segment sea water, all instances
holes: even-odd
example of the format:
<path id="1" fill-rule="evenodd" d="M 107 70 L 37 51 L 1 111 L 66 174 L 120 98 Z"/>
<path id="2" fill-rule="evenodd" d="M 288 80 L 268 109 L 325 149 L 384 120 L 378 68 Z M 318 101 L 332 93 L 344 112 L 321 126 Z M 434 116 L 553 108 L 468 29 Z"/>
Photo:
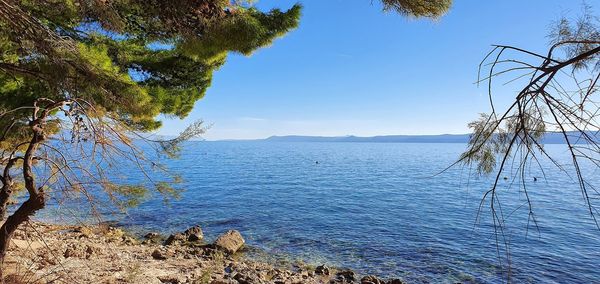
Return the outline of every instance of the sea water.
<path id="1" fill-rule="evenodd" d="M 531 217 L 525 193 L 513 171 L 503 172 L 499 181 L 497 196 L 500 206 L 496 226 L 490 208 L 490 199 L 482 200 L 485 192 L 490 189 L 494 176 L 478 177 L 467 167 L 456 166 L 442 171 L 458 159 L 466 144 L 252 142 L 190 142 L 185 145 L 179 158 L 163 162 L 170 170 L 183 176 L 181 197 L 165 203 L 162 196 L 156 195 L 117 220 L 123 225 L 143 231 L 175 232 L 197 224 L 201 225 L 209 240 L 229 229 L 238 229 L 246 239 L 248 257 L 271 261 L 293 260 L 315 265 L 322 264 L 353 269 L 359 273 L 401 278 L 411 283 L 496 283 L 506 281 L 509 269 L 511 280 L 516 283 L 600 283 L 600 232 L 590 215 L 577 180 L 572 176 L 562 173 L 548 161 L 541 161 L 543 172 L 535 164 L 529 165 L 524 176 L 536 224 Z M 546 149 L 562 165 L 568 166 L 571 161 L 564 145 L 547 145 Z M 592 185 L 599 181 L 594 167 L 584 163 L 584 171 Z M 130 180 L 142 179 L 141 175 L 131 173 Z"/>

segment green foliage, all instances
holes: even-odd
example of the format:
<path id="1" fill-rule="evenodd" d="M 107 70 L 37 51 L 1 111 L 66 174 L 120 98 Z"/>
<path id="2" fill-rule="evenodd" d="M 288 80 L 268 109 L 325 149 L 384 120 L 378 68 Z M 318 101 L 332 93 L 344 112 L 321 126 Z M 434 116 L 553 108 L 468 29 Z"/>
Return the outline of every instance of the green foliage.
<path id="1" fill-rule="evenodd" d="M 600 18 L 594 14 L 592 7 L 584 3 L 581 16 L 576 19 L 571 19 L 563 17 L 554 24 L 549 35 L 550 40 L 554 48 L 559 48 L 563 49 L 567 58 L 572 58 L 578 55 L 591 50 L 596 47 L 600 39 Z M 596 69 L 600 68 L 600 54 L 594 54 L 594 55 L 575 62 L 572 66 L 575 70 L 590 67 Z"/>
<path id="2" fill-rule="evenodd" d="M 119 185 L 111 183 L 106 183 L 104 189 L 111 198 L 114 203 L 118 205 L 122 208 L 129 208 L 137 206 L 146 199 L 148 192 L 147 188 L 143 186 L 139 185 Z"/>
<path id="3" fill-rule="evenodd" d="M 30 114 L 28 110 L 12 112 L 9 119 L 5 119 L 4 112 L 24 106 L 31 106 L 36 98 L 48 98 L 58 100 L 65 98 L 83 100 L 105 115 L 124 122 L 134 131 L 147 131 L 157 129 L 162 124 L 155 118 L 160 114 L 184 117 L 191 111 L 195 102 L 203 97 L 211 82 L 213 72 L 223 65 L 229 52 L 247 54 L 270 43 L 298 25 L 301 7 L 296 5 L 286 12 L 276 9 L 269 12 L 263 12 L 249 6 L 247 1 L 199 0 L 155 1 L 129 0 L 99 1 L 73 0 L 58 0 L 44 1 L 25 0 L 16 2 L 14 7 L 0 13 L 0 113 L 3 117 L 0 130 L 7 129 L 14 139 L 20 140 L 18 126 L 24 125 Z"/>
<path id="4" fill-rule="evenodd" d="M 394 11 L 406 16 L 424 17 L 437 18 L 441 16 L 447 12 L 450 8 L 453 0 L 381 0 L 384 6 L 384 10 L 389 11 Z"/>
<path id="5" fill-rule="evenodd" d="M 469 166 L 475 164 L 477 172 L 480 174 L 489 174 L 495 169 L 496 163 L 496 156 L 500 153 L 505 150 L 505 146 L 507 142 L 507 134 L 498 124 L 494 117 L 486 114 L 480 114 L 479 119 L 468 124 L 468 127 L 472 129 L 473 133 L 470 138 L 467 151 L 461 155 L 460 160 L 463 163 Z"/>
<path id="6" fill-rule="evenodd" d="M 496 169 L 498 156 L 510 156 L 515 149 L 510 150 L 511 144 L 516 144 L 523 145 L 529 149 L 536 147 L 542 147 L 542 139 L 546 132 L 546 124 L 543 119 L 545 112 L 542 108 L 532 108 L 520 113 L 519 113 L 499 119 L 494 115 L 480 114 L 480 118 L 468 124 L 472 132 L 467 149 L 460 157 L 459 161 L 468 166 L 474 165 L 478 174 L 482 175 L 491 173 Z"/>
<path id="7" fill-rule="evenodd" d="M 286 12 L 276 9 L 267 14 L 265 14 L 253 8 L 238 12 L 236 17 L 226 19 L 208 27 L 208 31 L 207 36 L 186 41 L 180 48 L 183 53 L 196 59 L 208 62 L 219 61 L 227 51 L 235 51 L 245 55 L 249 55 L 255 50 L 257 46 L 265 46 L 270 44 L 274 38 L 281 36 L 287 32 L 287 27 L 295 26 L 297 20 L 300 16 L 301 9 L 301 5 L 294 5 L 291 9 Z"/>
<path id="8" fill-rule="evenodd" d="M 172 158 L 178 157 L 181 148 L 180 146 L 182 142 L 187 141 L 194 138 L 199 136 L 205 133 L 207 129 L 204 125 L 204 121 L 200 120 L 195 122 L 190 125 L 175 138 L 170 140 L 159 141 L 159 144 L 163 153 Z"/>
<path id="9" fill-rule="evenodd" d="M 172 186 L 175 184 L 177 184 L 181 182 L 181 180 L 176 179 L 170 182 L 160 182 L 156 183 L 155 187 L 156 191 L 160 193 L 164 196 L 176 198 L 180 198 L 180 191 Z"/>

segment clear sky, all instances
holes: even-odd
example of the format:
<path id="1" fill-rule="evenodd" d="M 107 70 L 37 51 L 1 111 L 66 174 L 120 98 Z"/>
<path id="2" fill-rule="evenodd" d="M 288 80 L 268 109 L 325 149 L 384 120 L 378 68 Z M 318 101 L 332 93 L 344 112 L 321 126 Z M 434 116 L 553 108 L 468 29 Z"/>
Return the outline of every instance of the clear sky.
<path id="1" fill-rule="evenodd" d="M 198 102 L 190 116 L 184 120 L 167 119 L 159 134 L 175 135 L 193 120 L 202 119 L 212 126 L 204 138 L 209 140 L 264 138 L 273 135 L 369 136 L 395 134 L 421 134 L 468 133 L 467 123 L 477 118 L 479 112 L 489 112 L 486 89 L 475 85 L 478 65 L 493 44 L 509 44 L 544 53 L 548 42 L 546 37 L 550 24 L 562 16 L 578 16 L 582 2 L 577 0 L 456 0 L 449 13 L 437 21 L 408 19 L 393 13 L 382 13 L 377 0 L 259 0 L 257 6 L 262 9 L 276 7 L 287 8 L 300 1 L 304 6 L 300 27 L 277 41 L 271 46 L 258 51 L 251 56 L 230 55 L 228 61 L 214 76 L 213 84 L 204 98 Z M 515 86 L 502 88 L 496 95 L 500 103 L 514 97 Z M 586 2 L 600 11 L 600 0 Z"/>

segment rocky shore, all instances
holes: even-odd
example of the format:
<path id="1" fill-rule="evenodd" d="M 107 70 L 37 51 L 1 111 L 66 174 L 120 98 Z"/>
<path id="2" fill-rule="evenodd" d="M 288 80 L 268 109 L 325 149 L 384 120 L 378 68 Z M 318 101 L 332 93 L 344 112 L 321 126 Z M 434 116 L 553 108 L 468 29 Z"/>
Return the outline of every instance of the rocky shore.
<path id="1" fill-rule="evenodd" d="M 398 279 L 384 280 L 372 275 L 360 276 L 350 270 L 332 268 L 322 265 L 314 267 L 306 265 L 290 265 L 290 267 L 277 267 L 273 265 L 243 258 L 244 238 L 238 231 L 232 230 L 218 237 L 214 242 L 208 243 L 204 241 L 204 234 L 199 226 L 192 227 L 185 231 L 165 237 L 158 233 L 149 233 L 139 240 L 121 229 L 103 225 L 95 226 L 81 226 L 59 225 L 31 222 L 19 231 L 12 240 L 11 248 L 2 268 L 6 283 L 181 283 L 231 284 L 262 283 L 350 283 L 373 284 L 399 284 L 403 282 Z"/>

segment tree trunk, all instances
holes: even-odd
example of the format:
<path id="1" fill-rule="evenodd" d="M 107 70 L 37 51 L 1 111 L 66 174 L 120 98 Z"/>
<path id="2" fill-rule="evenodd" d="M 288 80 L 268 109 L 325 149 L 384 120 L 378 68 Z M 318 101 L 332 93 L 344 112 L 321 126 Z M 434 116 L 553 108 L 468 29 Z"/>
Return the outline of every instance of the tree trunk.
<path id="1" fill-rule="evenodd" d="M 22 171 L 25 187 L 29 194 L 29 199 L 22 204 L 4 223 L 0 228 L 0 280 L 4 279 L 3 278 L 1 265 L 3 265 L 9 245 L 11 239 L 18 227 L 25 222 L 39 210 L 45 207 L 45 196 L 43 189 L 36 186 L 33 172 L 34 156 L 40 145 L 46 138 L 44 132 L 44 128 L 46 119 L 50 112 L 64 104 L 64 102 L 53 102 L 42 109 L 37 105 L 41 101 L 49 101 L 42 99 L 38 99 L 34 104 L 33 120 L 29 122 L 33 133 L 31 140 L 22 158 L 23 162 Z M 8 202 L 11 192 L 12 181 L 10 177 L 10 168 L 17 159 L 13 157 L 8 163 L 4 172 L 2 192 L 0 198 L 6 197 L 5 203 Z M 6 209 L 0 209 L 2 214 L 6 215 Z"/>
<path id="2" fill-rule="evenodd" d="M 18 158 L 12 158 L 7 161 L 4 169 L 2 177 L 2 186 L 0 189 L 0 221 L 3 221 L 6 216 L 8 205 L 9 200 L 12 193 L 14 183 L 10 173 L 11 169 L 15 164 Z"/>
<path id="3" fill-rule="evenodd" d="M 0 190 L 0 221 L 4 220 L 6 216 L 8 205 L 8 204 L 12 190 L 10 185 L 4 185 Z"/>
<path id="4" fill-rule="evenodd" d="M 19 207 L 5 222 L 0 228 L 0 266 L 4 263 L 5 256 L 11 239 L 18 226 L 27 221 L 37 211 L 45 207 L 45 197 L 43 193 L 37 194 L 39 195 L 32 196 Z M 1 269 L 0 270 L 0 277 L 1 275 Z"/>

